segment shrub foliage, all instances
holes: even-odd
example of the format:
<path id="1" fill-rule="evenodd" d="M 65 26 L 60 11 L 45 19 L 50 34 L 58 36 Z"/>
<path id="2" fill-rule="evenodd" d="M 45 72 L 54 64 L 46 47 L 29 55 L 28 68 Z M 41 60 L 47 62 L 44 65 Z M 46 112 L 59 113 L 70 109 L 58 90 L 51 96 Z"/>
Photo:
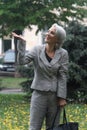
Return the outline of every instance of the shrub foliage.
<path id="1" fill-rule="evenodd" d="M 64 45 L 64 49 L 65 47 L 68 51 L 69 55 L 69 68 L 68 85 L 68 97 L 71 98 L 72 98 L 79 101 L 85 101 L 86 103 L 87 97 L 86 98 L 87 92 L 87 26 L 82 25 L 78 22 L 77 21 L 73 21 L 73 23 L 72 21 L 66 29 L 67 31 L 67 37 L 66 41 Z"/>

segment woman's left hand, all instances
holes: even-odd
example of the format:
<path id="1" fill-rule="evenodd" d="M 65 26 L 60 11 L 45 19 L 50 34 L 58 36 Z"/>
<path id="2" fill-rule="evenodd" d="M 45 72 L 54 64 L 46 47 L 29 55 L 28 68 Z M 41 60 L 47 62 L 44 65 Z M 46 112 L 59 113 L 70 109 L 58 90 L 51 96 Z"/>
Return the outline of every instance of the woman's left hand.
<path id="1" fill-rule="evenodd" d="M 57 100 L 58 106 L 63 107 L 67 104 L 66 100 L 62 98 L 58 98 L 58 102 Z"/>

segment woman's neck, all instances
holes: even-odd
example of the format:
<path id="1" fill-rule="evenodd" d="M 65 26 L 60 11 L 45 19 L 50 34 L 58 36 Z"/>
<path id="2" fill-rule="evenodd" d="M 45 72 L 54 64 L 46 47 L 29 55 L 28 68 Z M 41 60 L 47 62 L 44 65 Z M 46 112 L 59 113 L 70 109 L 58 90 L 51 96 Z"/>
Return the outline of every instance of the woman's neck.
<path id="1" fill-rule="evenodd" d="M 46 51 L 50 53 L 53 52 L 55 52 L 55 47 L 52 45 L 47 44 L 46 47 Z"/>
<path id="2" fill-rule="evenodd" d="M 55 47 L 53 46 L 49 46 L 47 43 L 46 48 L 46 50 L 45 50 L 48 56 L 52 58 L 54 57 L 55 53 Z"/>

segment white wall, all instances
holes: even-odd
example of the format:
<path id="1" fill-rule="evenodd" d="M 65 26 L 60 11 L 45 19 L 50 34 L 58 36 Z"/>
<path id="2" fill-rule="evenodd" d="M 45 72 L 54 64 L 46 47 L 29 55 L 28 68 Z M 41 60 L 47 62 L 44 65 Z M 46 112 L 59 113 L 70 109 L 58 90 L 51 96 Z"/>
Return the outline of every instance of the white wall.
<path id="1" fill-rule="evenodd" d="M 2 52 L 2 39 L 0 37 L 0 55 Z"/>
<path id="2" fill-rule="evenodd" d="M 14 50 L 14 39 L 12 37 L 11 44 L 12 42 L 11 46 L 11 49 Z"/>
<path id="3" fill-rule="evenodd" d="M 33 25 L 32 26 L 32 30 L 30 30 L 27 28 L 24 30 L 23 35 L 26 40 L 26 50 L 27 50 L 36 45 L 42 44 L 42 37 L 41 32 L 40 30 L 36 36 L 36 34 L 37 26 Z"/>

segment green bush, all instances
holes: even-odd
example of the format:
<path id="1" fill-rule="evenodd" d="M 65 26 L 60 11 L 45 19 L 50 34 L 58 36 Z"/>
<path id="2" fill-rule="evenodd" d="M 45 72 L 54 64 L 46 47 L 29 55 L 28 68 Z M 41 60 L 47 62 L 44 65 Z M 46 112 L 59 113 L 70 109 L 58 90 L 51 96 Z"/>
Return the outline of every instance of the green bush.
<path id="1" fill-rule="evenodd" d="M 22 65 L 18 66 L 17 71 L 18 69 L 18 72 L 22 75 L 20 76 L 25 77 L 29 78 L 33 77 L 34 73 L 33 67 L 33 63 L 31 63 L 27 65 Z"/>
<path id="2" fill-rule="evenodd" d="M 86 97 L 87 93 L 87 27 L 82 25 L 76 21 L 72 21 L 66 29 L 67 31 L 67 37 L 66 42 L 65 42 L 63 47 L 67 49 L 69 54 L 69 69 L 68 86 L 68 98 L 70 98 L 74 100 L 75 102 L 76 100 L 81 102 L 82 101 L 87 102 L 87 95 Z"/>
<path id="3" fill-rule="evenodd" d="M 3 58 L 0 58 L 0 64 L 4 63 L 3 62 Z"/>
<path id="4" fill-rule="evenodd" d="M 33 79 L 34 74 L 34 70 L 33 65 L 31 62 L 27 67 L 23 66 L 21 66 L 18 68 L 19 72 L 22 76 L 27 77 L 27 80 L 21 83 L 20 85 L 21 85 L 24 92 L 26 92 L 27 95 L 26 96 L 27 99 L 30 99 L 32 91 L 30 87 Z"/>
<path id="5" fill-rule="evenodd" d="M 2 80 L 0 78 L 0 91 L 1 91 L 3 87 L 2 86 Z"/>

